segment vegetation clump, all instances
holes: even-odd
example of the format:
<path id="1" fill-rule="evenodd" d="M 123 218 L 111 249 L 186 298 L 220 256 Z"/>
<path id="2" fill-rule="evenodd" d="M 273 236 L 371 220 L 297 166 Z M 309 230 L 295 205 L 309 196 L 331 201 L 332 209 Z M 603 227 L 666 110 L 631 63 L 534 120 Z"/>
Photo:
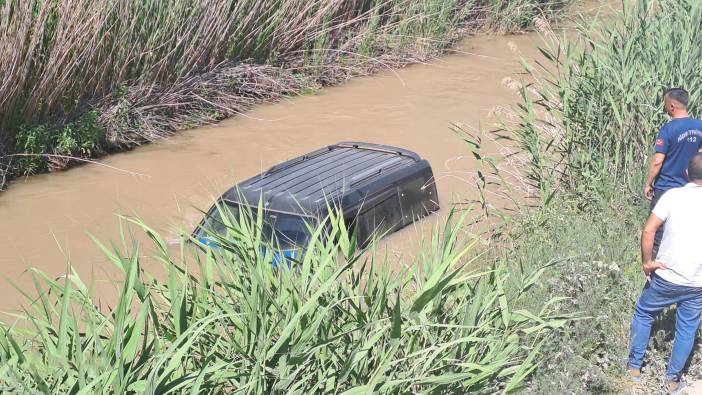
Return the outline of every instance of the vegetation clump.
<path id="1" fill-rule="evenodd" d="M 125 273 L 113 308 L 103 309 L 75 272 L 55 281 L 38 272 L 32 272 L 39 297 L 28 295 L 24 313 L 16 324 L 0 326 L 0 385 L 4 391 L 32 393 L 226 393 L 281 394 L 338 393 L 346 394 L 387 393 L 508 393 L 519 389 L 539 362 L 545 335 L 569 319 L 553 310 L 555 300 L 537 304 L 531 303 L 532 290 L 544 270 L 515 272 L 503 263 L 490 267 L 477 266 L 481 257 L 472 250 L 475 243 L 462 240 L 465 215 L 457 220 L 449 218 L 443 231 L 436 231 L 406 271 L 395 273 L 371 251 L 357 251 L 355 238 L 341 218 L 331 217 L 313 233 L 311 244 L 299 261 L 272 266 L 275 244 L 262 248 L 261 223 L 245 212 L 236 219 L 223 210 L 225 234 L 214 235 L 211 246 L 179 245 L 180 255 L 146 225 L 131 221 L 150 236 L 162 276 L 152 276 L 144 270 L 144 246 L 124 250 L 103 248 L 107 257 Z"/>
<path id="2" fill-rule="evenodd" d="M 15 138 L 16 149 L 18 160 L 16 166 L 27 172 L 35 172 L 65 168 L 74 157 L 91 157 L 101 153 L 104 137 L 104 128 L 97 122 L 98 114 L 94 109 L 84 113 L 81 117 L 54 130 L 49 130 L 47 124 L 42 124 L 31 127 L 22 127 Z"/>
<path id="3" fill-rule="evenodd" d="M 527 28 L 535 15 L 551 14 L 561 8 L 562 0 L 471 1 L 465 0 L 364 0 L 342 1 L 320 0 L 191 0 L 176 2 L 117 2 L 110 0 L 73 0 L 69 3 L 53 0 L 7 0 L 0 2 L 0 108 L 0 169 L 15 175 L 65 167 L 71 161 L 57 160 L 57 153 L 88 157 L 148 142 L 180 129 L 219 120 L 237 114 L 260 102 L 312 91 L 321 86 L 338 83 L 352 76 L 368 74 L 383 68 L 396 67 L 435 57 L 465 33 L 482 29 L 512 31 Z M 92 129 L 96 120 L 105 138 L 91 139 L 87 146 L 63 126 Z M 96 119 L 81 120 L 86 114 L 97 114 Z M 27 157 L 46 154 L 45 158 Z"/>
<path id="4" fill-rule="evenodd" d="M 656 134 L 666 118 L 662 110 L 662 94 L 667 87 L 681 86 L 691 91 L 691 114 L 699 116 L 700 87 L 702 83 L 699 60 L 700 29 L 689 27 L 701 25 L 702 3 L 695 1 L 674 2 L 646 0 L 625 4 L 622 11 L 606 22 L 587 23 L 579 28 L 577 37 L 556 34 L 542 24 L 544 62 L 526 66 L 530 81 L 516 85 L 521 97 L 520 105 L 512 111 L 502 110 L 503 126 L 497 131 L 479 136 L 463 135 L 475 151 L 480 149 L 481 139 L 490 138 L 499 143 L 507 139 L 510 143 L 501 145 L 504 156 L 483 159 L 480 187 L 505 195 L 520 191 L 535 210 L 525 211 L 517 207 L 502 235 L 507 260 L 526 267 L 533 267 L 545 261 L 558 261 L 546 274 L 540 288 L 544 299 L 559 294 L 570 298 L 559 305 L 562 312 L 581 312 L 589 319 L 572 321 L 548 341 L 543 350 L 550 356 L 530 380 L 530 390 L 539 393 L 654 393 L 663 387 L 663 373 L 674 331 L 674 315 L 666 313 L 656 322 L 643 369 L 644 384 L 634 387 L 624 377 L 629 327 L 635 301 L 644 283 L 639 254 L 639 234 L 650 203 L 643 198 L 643 183 Z M 700 379 L 700 353 L 695 351 L 685 373 L 688 378 Z"/>

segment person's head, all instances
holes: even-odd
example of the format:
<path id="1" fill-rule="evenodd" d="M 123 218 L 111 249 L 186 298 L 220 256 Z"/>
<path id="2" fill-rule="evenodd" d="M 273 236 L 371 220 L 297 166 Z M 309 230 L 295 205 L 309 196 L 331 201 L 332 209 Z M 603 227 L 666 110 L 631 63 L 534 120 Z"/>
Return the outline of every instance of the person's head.
<path id="1" fill-rule="evenodd" d="M 689 99 L 689 95 L 687 91 L 681 88 L 670 88 L 665 91 L 664 96 L 664 109 L 669 115 L 673 117 L 682 113 L 686 114 Z"/>
<path id="2" fill-rule="evenodd" d="M 688 165 L 688 178 L 690 182 L 694 182 L 698 184 L 702 184 L 702 153 L 697 153 L 690 161 Z"/>

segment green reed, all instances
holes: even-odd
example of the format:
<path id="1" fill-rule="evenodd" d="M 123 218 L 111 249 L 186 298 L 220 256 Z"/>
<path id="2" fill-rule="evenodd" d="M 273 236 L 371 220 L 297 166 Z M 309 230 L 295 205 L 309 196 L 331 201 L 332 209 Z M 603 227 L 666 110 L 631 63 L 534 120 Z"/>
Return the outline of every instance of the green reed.
<path id="1" fill-rule="evenodd" d="M 314 89 L 321 85 L 339 83 L 352 76 L 424 60 L 436 56 L 466 32 L 481 29 L 509 31 L 527 28 L 535 15 L 550 14 L 561 7 L 563 0 L 510 0 L 490 1 L 460 0 L 363 0 L 343 1 L 321 0 L 227 0 L 183 1 L 48 0 L 0 1 L 0 176 L 66 168 L 66 161 L 48 159 L 41 154 L 91 157 L 155 139 L 176 130 L 214 121 L 245 111 L 254 103 Z M 65 126 L 96 110 L 100 131 L 94 140 L 83 142 L 65 132 Z M 77 147 L 86 144 L 95 146 L 88 151 Z M 17 158 L 7 155 L 19 153 L 31 155 Z M 243 65 L 268 66 L 262 69 Z"/>
<path id="2" fill-rule="evenodd" d="M 545 44 L 542 49 L 545 59 L 534 65 L 525 66 L 534 81 L 522 87 L 522 104 L 514 114 L 518 120 L 505 128 L 517 131 L 516 139 L 534 159 L 528 173 L 535 184 L 550 190 L 559 185 L 587 200 L 606 193 L 615 185 L 631 196 L 639 196 L 645 167 L 652 150 L 654 138 L 661 125 L 669 119 L 662 111 L 662 92 L 669 87 L 684 87 L 691 92 L 691 113 L 698 114 L 702 76 L 702 66 L 699 61 L 702 50 L 697 44 L 702 36 L 702 4 L 694 1 L 672 2 L 645 0 L 626 4 L 619 16 L 580 24 L 576 35 L 558 37 L 553 31 L 545 30 Z"/>
<path id="3" fill-rule="evenodd" d="M 461 240 L 465 216 L 448 219 L 443 229 L 434 231 L 405 271 L 392 272 L 378 250 L 358 251 L 353 232 L 349 232 L 343 219 L 332 215 L 323 226 L 313 228 L 310 246 L 298 262 L 271 268 L 275 246 L 262 249 L 261 221 L 254 221 L 244 212 L 238 219 L 223 211 L 226 234 L 215 237 L 218 247 L 213 249 L 182 240 L 178 247 L 169 246 L 158 234 L 139 221 L 130 221 L 150 237 L 158 268 L 149 263 L 153 276 L 142 265 L 145 246 L 123 250 L 101 246 L 106 256 L 124 273 L 113 308 L 100 308 L 89 287 L 73 272 L 57 280 L 32 270 L 36 293 L 27 293 L 24 311 L 15 322 L 0 326 L 0 386 L 6 391 L 53 394 L 62 393 L 299 393 L 360 394 L 381 393 L 514 392 L 541 361 L 540 348 L 546 334 L 569 319 L 553 312 L 554 300 L 537 304 L 530 302 L 531 289 L 544 271 L 514 272 L 502 263 L 491 268 L 479 266 L 480 255 L 473 252 L 474 243 Z"/>

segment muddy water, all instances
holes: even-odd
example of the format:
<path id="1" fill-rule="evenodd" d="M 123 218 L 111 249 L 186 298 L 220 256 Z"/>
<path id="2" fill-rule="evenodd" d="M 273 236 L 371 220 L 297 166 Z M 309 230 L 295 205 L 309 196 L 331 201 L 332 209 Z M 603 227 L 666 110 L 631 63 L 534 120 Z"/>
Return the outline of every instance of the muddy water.
<path id="1" fill-rule="evenodd" d="M 466 145 L 448 128 L 453 121 L 472 125 L 489 124 L 491 111 L 497 106 L 516 102 L 517 96 L 500 82 L 519 70 L 518 57 L 513 51 L 515 44 L 526 57 L 536 56 L 537 36 L 523 36 L 471 38 L 462 43 L 457 53 L 433 62 L 351 81 L 343 86 L 324 90 L 317 95 L 294 98 L 281 103 L 262 106 L 246 114 L 213 126 L 183 132 L 168 140 L 106 158 L 103 163 L 109 166 L 87 165 L 57 174 L 35 176 L 12 184 L 7 192 L 0 194 L 0 273 L 24 287 L 30 284 L 26 268 L 36 267 L 55 277 L 65 273 L 67 260 L 85 278 L 105 279 L 116 275 L 114 268 L 107 262 L 88 236 L 88 231 L 101 240 L 117 239 L 119 235 L 119 215 L 136 216 L 173 238 L 179 228 L 190 229 L 201 218 L 198 209 L 206 209 L 217 196 L 237 182 L 256 174 L 276 163 L 337 141 L 354 140 L 401 146 L 415 151 L 431 162 L 438 181 L 442 212 L 419 226 L 404 230 L 388 240 L 385 245 L 392 255 L 408 262 L 420 234 L 445 213 L 453 202 L 471 197 L 471 186 L 466 174 L 475 167 Z M 16 291 L 3 282 L 0 286 L 0 311 L 17 307 Z"/>

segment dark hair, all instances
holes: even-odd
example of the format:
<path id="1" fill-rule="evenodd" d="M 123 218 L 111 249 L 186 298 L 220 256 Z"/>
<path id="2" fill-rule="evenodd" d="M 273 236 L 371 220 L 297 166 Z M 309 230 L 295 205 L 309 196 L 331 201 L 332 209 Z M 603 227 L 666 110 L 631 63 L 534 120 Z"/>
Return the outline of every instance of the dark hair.
<path id="1" fill-rule="evenodd" d="M 690 181 L 702 181 L 702 153 L 697 153 L 690 161 L 688 165 L 688 177 Z"/>
<path id="2" fill-rule="evenodd" d="M 685 89 L 679 88 L 670 88 L 665 91 L 664 95 L 675 101 L 686 107 L 688 106 L 689 97 L 689 93 Z"/>

